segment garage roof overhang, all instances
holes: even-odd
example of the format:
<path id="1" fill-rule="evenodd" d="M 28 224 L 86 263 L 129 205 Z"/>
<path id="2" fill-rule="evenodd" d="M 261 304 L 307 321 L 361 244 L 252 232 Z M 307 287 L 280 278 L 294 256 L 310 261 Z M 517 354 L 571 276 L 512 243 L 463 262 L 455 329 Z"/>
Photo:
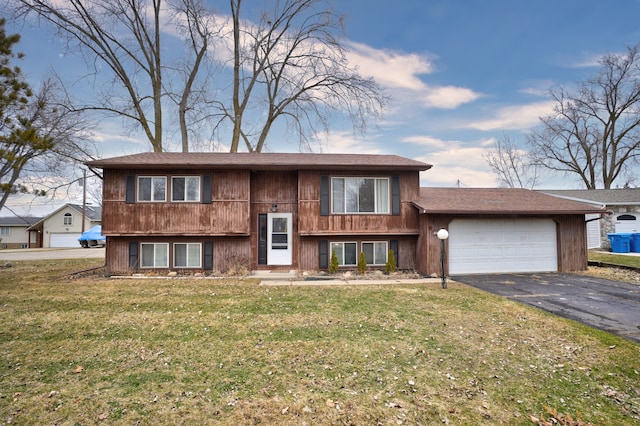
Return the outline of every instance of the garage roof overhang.
<path id="1" fill-rule="evenodd" d="M 517 188 L 420 188 L 420 198 L 412 202 L 421 214 L 448 214 L 471 215 L 564 215 L 587 214 L 603 214 L 607 213 L 604 207 L 560 198 L 530 190 Z"/>

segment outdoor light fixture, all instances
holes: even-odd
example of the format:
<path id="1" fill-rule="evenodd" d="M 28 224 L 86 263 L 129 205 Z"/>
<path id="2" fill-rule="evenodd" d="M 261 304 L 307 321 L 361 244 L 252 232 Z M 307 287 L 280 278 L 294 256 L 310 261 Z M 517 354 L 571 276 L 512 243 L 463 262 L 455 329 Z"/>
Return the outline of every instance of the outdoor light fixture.
<path id="1" fill-rule="evenodd" d="M 447 230 L 443 228 L 443 229 L 438 230 L 436 234 L 438 238 L 441 242 L 441 271 L 442 275 L 441 276 L 442 288 L 445 289 L 447 288 L 446 280 L 445 267 L 445 240 L 448 239 L 449 234 Z"/>
<path id="2" fill-rule="evenodd" d="M 278 210 L 278 205 L 275 203 L 273 203 L 270 210 L 272 212 L 277 212 Z"/>

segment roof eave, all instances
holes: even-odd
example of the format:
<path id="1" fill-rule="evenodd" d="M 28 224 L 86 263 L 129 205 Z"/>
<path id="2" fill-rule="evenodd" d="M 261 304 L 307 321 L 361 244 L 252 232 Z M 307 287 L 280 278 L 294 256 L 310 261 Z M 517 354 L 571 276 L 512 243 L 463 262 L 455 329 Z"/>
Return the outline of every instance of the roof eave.
<path id="1" fill-rule="evenodd" d="M 574 210 L 549 210 L 545 211 L 539 210 L 506 210 L 500 211 L 490 210 L 458 210 L 446 209 L 440 210 L 426 209 L 416 206 L 420 211 L 421 214 L 428 214 L 473 215 L 551 215 L 573 215 L 596 214 L 604 214 L 608 212 L 604 210 L 582 210 L 578 211 Z"/>
<path id="2" fill-rule="evenodd" d="M 351 170 L 362 171 L 425 171 L 430 169 L 432 165 L 421 166 L 417 165 L 370 165 L 365 164 L 361 165 L 345 164 L 281 164 L 219 164 L 183 163 L 125 163 L 113 164 L 96 161 L 84 163 L 91 168 L 112 169 L 133 169 L 144 170 L 159 169 L 172 170 L 189 168 L 194 169 L 246 170 L 261 170 L 265 171 L 274 170 L 284 170 L 288 171 L 303 170 L 343 170 L 347 169 Z"/>

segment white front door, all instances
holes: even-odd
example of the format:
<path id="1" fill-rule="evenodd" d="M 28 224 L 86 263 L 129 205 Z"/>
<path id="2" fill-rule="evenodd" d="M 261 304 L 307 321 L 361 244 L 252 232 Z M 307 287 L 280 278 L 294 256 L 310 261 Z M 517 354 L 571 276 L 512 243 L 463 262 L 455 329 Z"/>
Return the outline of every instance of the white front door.
<path id="1" fill-rule="evenodd" d="M 292 213 L 269 213 L 267 220 L 267 265 L 292 265 Z"/>

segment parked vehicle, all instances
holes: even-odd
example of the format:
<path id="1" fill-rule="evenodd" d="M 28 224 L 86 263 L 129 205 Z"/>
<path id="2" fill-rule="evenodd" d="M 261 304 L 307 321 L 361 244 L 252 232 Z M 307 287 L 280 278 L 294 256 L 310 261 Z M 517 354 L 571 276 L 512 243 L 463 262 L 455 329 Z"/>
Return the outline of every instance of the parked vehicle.
<path id="1" fill-rule="evenodd" d="M 101 225 L 96 225 L 88 230 L 82 233 L 81 237 L 78 240 L 82 248 L 100 247 L 104 247 L 106 244 L 106 238 L 101 232 Z"/>

